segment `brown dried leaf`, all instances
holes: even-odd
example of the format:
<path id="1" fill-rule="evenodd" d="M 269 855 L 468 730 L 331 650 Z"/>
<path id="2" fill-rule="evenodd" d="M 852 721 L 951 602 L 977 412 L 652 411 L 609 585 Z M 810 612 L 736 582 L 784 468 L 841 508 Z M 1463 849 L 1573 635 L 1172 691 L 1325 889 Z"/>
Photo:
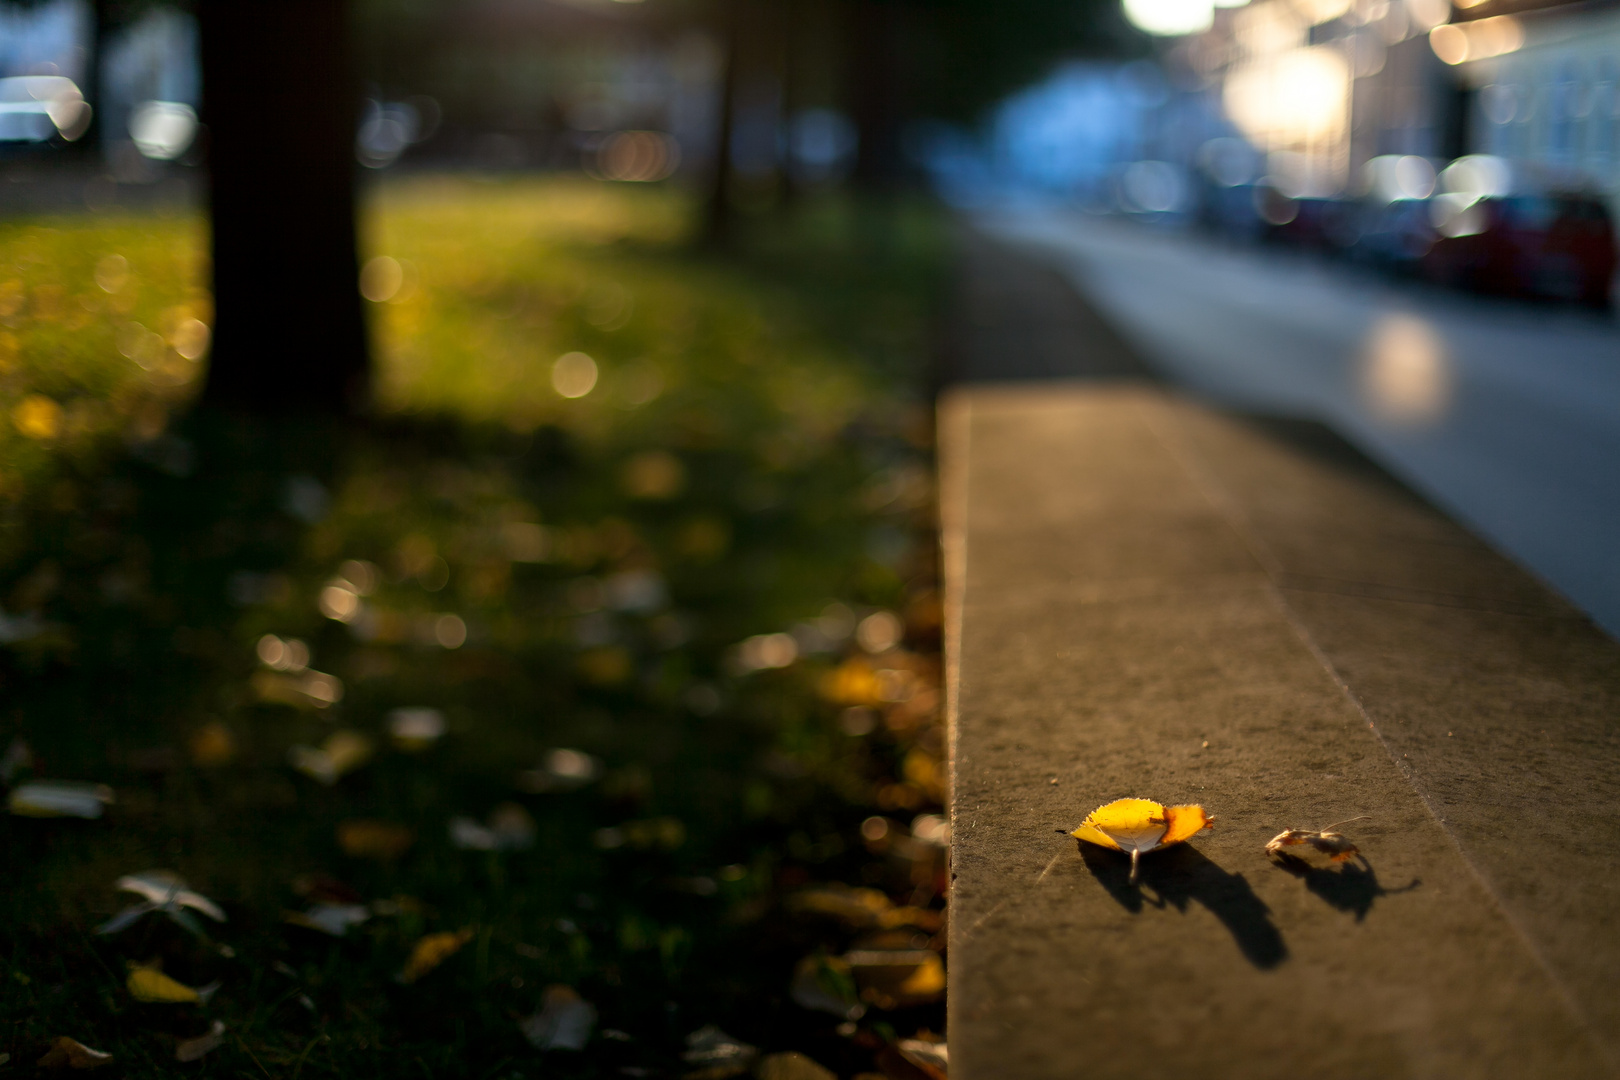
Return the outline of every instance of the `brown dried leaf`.
<path id="1" fill-rule="evenodd" d="M 113 1061 L 113 1055 L 92 1049 L 66 1036 L 61 1036 L 56 1039 L 49 1050 L 38 1060 L 39 1068 L 58 1070 L 71 1068 L 76 1070 L 93 1069 L 109 1064 Z"/>
<path id="2" fill-rule="evenodd" d="M 415 841 L 414 831 L 403 825 L 372 819 L 352 819 L 339 824 L 337 831 L 338 842 L 343 851 L 352 857 L 374 859 L 387 861 L 400 857 Z"/>

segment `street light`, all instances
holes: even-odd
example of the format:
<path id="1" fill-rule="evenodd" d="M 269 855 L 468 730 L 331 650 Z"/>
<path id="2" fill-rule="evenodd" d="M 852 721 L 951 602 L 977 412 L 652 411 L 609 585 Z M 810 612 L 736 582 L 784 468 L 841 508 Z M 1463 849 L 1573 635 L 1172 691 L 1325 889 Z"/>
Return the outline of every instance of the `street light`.
<path id="1" fill-rule="evenodd" d="M 1159 36 L 1179 36 L 1203 32 L 1211 27 L 1215 8 L 1233 8 L 1245 6 L 1250 0 L 1123 0 L 1124 12 L 1131 23 L 1145 32 Z"/>

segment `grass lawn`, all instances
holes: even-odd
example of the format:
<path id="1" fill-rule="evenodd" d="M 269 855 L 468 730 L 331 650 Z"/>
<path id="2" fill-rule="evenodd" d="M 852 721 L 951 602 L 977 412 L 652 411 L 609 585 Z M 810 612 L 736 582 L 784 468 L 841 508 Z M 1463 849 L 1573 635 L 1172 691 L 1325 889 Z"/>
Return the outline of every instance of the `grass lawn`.
<path id="1" fill-rule="evenodd" d="M 929 408 L 921 393 L 943 234 L 926 208 L 896 210 L 881 229 L 835 202 L 749 226 L 741 250 L 725 259 L 693 253 L 691 204 L 676 192 L 559 180 L 420 177 L 387 182 L 366 197 L 363 281 L 377 344 L 377 410 L 366 424 L 250 423 L 186 411 L 206 362 L 205 230 L 194 217 L 77 217 L 0 224 L 0 767 L 12 812 L 0 819 L 8 878 L 0 906 L 0 1069 L 30 1069 L 63 1035 L 114 1058 L 102 1076 L 734 1076 L 798 1052 L 839 1074 L 928 1075 L 910 1038 L 942 1031 L 945 845 Z M 203 897 L 178 907 L 172 878 L 119 879 L 161 869 Z M 145 889 L 159 908 L 107 925 Z"/>

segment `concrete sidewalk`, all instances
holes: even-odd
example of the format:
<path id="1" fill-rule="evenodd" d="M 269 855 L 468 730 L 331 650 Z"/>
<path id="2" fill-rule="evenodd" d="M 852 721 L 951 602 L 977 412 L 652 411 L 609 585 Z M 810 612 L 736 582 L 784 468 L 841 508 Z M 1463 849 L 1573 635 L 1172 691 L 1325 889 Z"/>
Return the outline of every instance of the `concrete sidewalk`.
<path id="1" fill-rule="evenodd" d="M 1620 648 L 1565 602 L 1398 484 L 1325 429 L 1307 423 L 1219 415 L 1141 378 L 956 386 L 941 404 L 953 768 L 950 1031 L 953 1077 L 1591 1077 L 1616 1075 L 1620 1048 L 1620 904 Z M 1128 885 L 1123 858 L 1057 835 L 1098 805 L 1124 795 L 1202 804 L 1218 818 L 1214 831 L 1144 858 L 1142 886 Z M 1058 340 L 1084 360 L 1088 341 L 1069 329 L 1095 320 L 1074 297 L 1012 289 L 1005 265 L 979 293 L 1001 299 L 1000 319 L 1029 323 L 1012 333 L 962 334 L 970 372 L 995 373 L 997 342 Z M 1365 813 L 1370 819 L 1346 827 L 1372 868 L 1294 874 L 1270 864 L 1262 845 L 1284 827 L 1316 827 Z M 1014 357 L 1016 373 L 1059 359 Z M 1121 348 L 1104 327 L 1097 355 Z"/>

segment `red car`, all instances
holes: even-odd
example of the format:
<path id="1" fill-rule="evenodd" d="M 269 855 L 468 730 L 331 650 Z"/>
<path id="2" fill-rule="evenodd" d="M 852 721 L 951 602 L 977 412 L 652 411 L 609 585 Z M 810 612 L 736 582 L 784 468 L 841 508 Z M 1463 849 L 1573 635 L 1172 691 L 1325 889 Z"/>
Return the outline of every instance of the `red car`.
<path id="1" fill-rule="evenodd" d="M 1617 253 L 1615 228 L 1609 210 L 1600 196 L 1580 191 L 1551 189 L 1537 192 L 1521 191 L 1472 197 L 1470 191 L 1437 195 L 1431 202 L 1437 238 L 1422 262 L 1423 273 L 1431 280 L 1483 292 L 1573 301 L 1604 310 L 1611 306 L 1613 280 L 1620 257 Z"/>

